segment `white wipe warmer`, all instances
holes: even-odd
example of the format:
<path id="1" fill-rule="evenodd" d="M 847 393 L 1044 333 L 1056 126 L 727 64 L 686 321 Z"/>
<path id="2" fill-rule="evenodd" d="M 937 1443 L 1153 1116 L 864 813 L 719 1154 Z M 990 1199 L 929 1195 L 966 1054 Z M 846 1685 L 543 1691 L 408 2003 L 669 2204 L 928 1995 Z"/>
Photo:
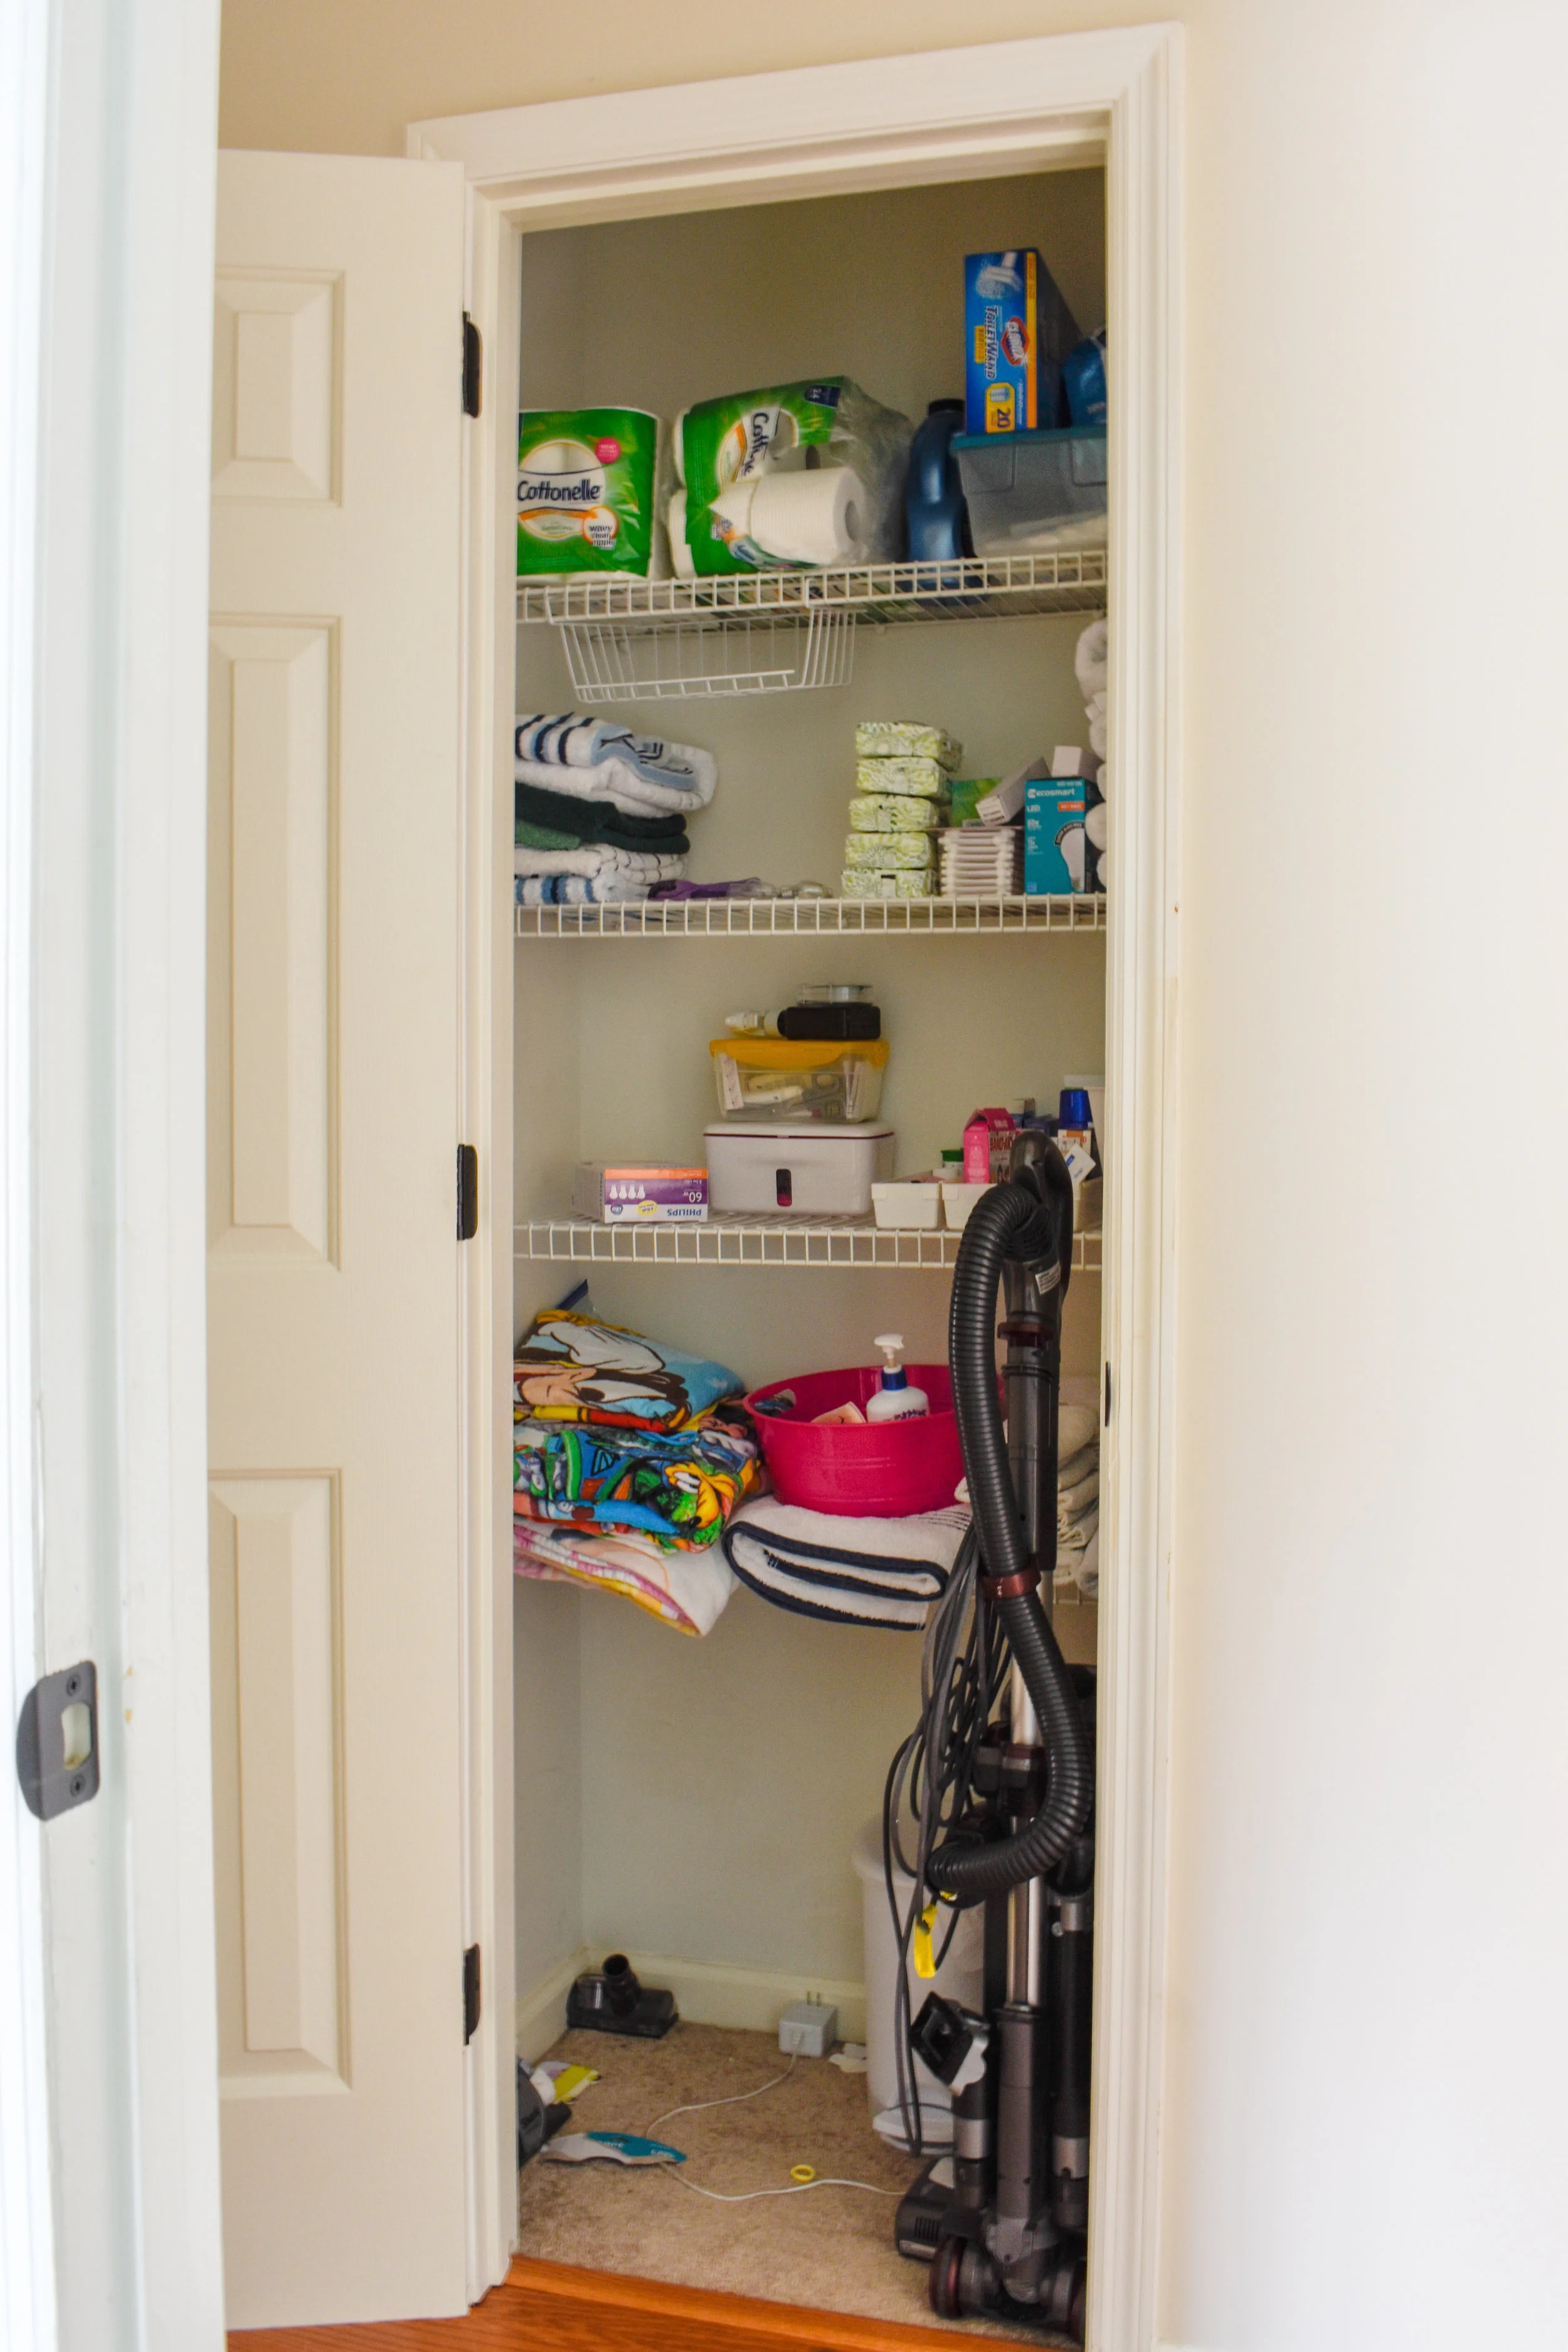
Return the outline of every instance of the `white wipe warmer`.
<path id="1" fill-rule="evenodd" d="M 870 1215 L 872 1183 L 892 1177 L 896 1131 L 878 1123 L 728 1121 L 704 1130 L 710 1210 L 718 1214 Z"/>

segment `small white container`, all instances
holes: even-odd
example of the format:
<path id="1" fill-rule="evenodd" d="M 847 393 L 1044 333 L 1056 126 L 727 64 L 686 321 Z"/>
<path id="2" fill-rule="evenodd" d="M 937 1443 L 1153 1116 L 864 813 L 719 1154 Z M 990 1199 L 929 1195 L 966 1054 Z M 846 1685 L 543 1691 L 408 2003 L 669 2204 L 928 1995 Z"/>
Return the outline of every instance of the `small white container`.
<path id="1" fill-rule="evenodd" d="M 862 1891 L 864 1947 L 863 1969 L 867 2003 L 868 2092 L 873 2117 L 896 2105 L 898 2097 L 896 1999 L 899 1961 L 884 1875 L 880 1820 L 867 1823 L 854 1840 L 851 1861 Z M 943 1963 L 931 1982 L 919 1978 L 911 1952 L 907 1963 L 910 2018 L 917 2014 L 928 1993 L 935 1991 L 972 2011 L 984 2009 L 984 1906 L 975 1906 L 961 1913 Z M 915 2058 L 912 2069 L 921 2107 L 950 2108 L 952 2093 Z M 900 1910 L 907 1910 L 914 1882 L 898 1871 L 894 1882 Z"/>
<path id="2" fill-rule="evenodd" d="M 896 1131 L 877 1123 L 728 1121 L 705 1129 L 710 1210 L 717 1214 L 868 1216 L 872 1209 L 872 1183 L 892 1177 Z"/>
<path id="3" fill-rule="evenodd" d="M 940 1189 L 947 1226 L 953 1230 L 961 1230 L 976 1203 L 991 1188 L 989 1184 L 942 1181 Z"/>
<path id="4" fill-rule="evenodd" d="M 900 1229 L 936 1229 L 940 1221 L 942 1186 L 929 1181 L 874 1182 L 871 1187 L 871 1199 L 875 1221 L 879 1227 Z"/>

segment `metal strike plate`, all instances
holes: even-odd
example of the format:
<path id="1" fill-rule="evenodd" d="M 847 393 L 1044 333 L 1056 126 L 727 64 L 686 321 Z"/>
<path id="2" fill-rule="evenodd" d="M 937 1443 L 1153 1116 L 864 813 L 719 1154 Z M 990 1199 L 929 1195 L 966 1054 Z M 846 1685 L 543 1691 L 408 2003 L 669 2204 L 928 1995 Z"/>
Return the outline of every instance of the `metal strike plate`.
<path id="1" fill-rule="evenodd" d="M 25 1699 L 18 1721 L 16 1747 L 18 1779 L 26 1802 L 37 1818 L 46 1822 L 90 1801 L 99 1792 L 100 1780 L 96 1666 L 89 1660 L 41 1678 Z"/>

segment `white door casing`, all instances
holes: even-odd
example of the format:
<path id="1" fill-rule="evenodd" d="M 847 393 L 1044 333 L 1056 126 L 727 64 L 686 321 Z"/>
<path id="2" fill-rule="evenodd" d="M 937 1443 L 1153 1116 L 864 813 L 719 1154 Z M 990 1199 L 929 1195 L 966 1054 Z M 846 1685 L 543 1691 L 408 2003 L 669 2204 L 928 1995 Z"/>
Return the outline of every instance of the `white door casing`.
<path id="1" fill-rule="evenodd" d="M 517 382 L 519 239 L 531 230 L 1104 163 L 1108 216 L 1108 330 L 1116 374 L 1110 418 L 1110 728 L 1117 766 L 1117 890 L 1110 906 L 1107 982 L 1108 1178 L 1102 1328 L 1116 1403 L 1102 1459 L 1095 2027 L 1089 2342 L 1091 2352 L 1146 2352 L 1156 2342 L 1171 1603 L 1173 1562 L 1179 919 L 1182 27 L 1166 22 L 584 97 L 416 122 L 405 133 L 410 157 L 459 161 L 468 186 L 468 307 L 484 336 L 493 381 Z M 468 790 L 474 808 L 509 813 L 514 419 L 497 403 L 470 451 L 468 556 Z M 487 1661 L 476 1643 L 473 1675 L 494 1687 L 491 1780 L 510 1771 L 503 1613 Z M 489 1571 L 476 1543 L 472 1625 L 511 1583 L 503 1493 Z M 510 961 L 495 956 L 491 1020 L 498 1043 L 509 1033 Z M 496 888 L 475 898 L 476 922 L 504 924 L 509 912 Z M 494 1394 L 506 1388 L 500 1317 L 492 1329 Z M 504 1893 L 513 1859 L 497 1838 L 492 1864 Z M 505 1479 L 504 1441 L 498 1439 L 491 1483 Z"/>
<path id="2" fill-rule="evenodd" d="M 463 1953 L 461 1276 L 455 1210 L 460 1046 L 459 573 L 462 191 L 455 167 L 362 159 L 228 153 L 220 159 L 215 346 L 210 698 L 208 1235 L 214 1777 L 227 2324 L 240 2327 L 455 2313 L 468 2302 Z"/>

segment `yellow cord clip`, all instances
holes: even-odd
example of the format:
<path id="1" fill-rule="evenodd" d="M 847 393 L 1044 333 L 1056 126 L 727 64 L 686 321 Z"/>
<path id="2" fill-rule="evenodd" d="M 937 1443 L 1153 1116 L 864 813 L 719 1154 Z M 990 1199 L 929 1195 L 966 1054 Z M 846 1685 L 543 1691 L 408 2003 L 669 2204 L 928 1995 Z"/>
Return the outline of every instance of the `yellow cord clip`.
<path id="1" fill-rule="evenodd" d="M 803 2163 L 791 2167 L 790 2177 L 791 2180 L 800 2185 L 807 2185 L 816 2178 L 814 2167 Z"/>
<path id="2" fill-rule="evenodd" d="M 916 1923 L 913 1935 L 913 1957 L 917 1975 L 922 1979 L 933 1979 L 937 1971 L 932 1945 L 932 1931 L 937 1917 L 938 1905 L 934 1900 L 925 1909 Z"/>

